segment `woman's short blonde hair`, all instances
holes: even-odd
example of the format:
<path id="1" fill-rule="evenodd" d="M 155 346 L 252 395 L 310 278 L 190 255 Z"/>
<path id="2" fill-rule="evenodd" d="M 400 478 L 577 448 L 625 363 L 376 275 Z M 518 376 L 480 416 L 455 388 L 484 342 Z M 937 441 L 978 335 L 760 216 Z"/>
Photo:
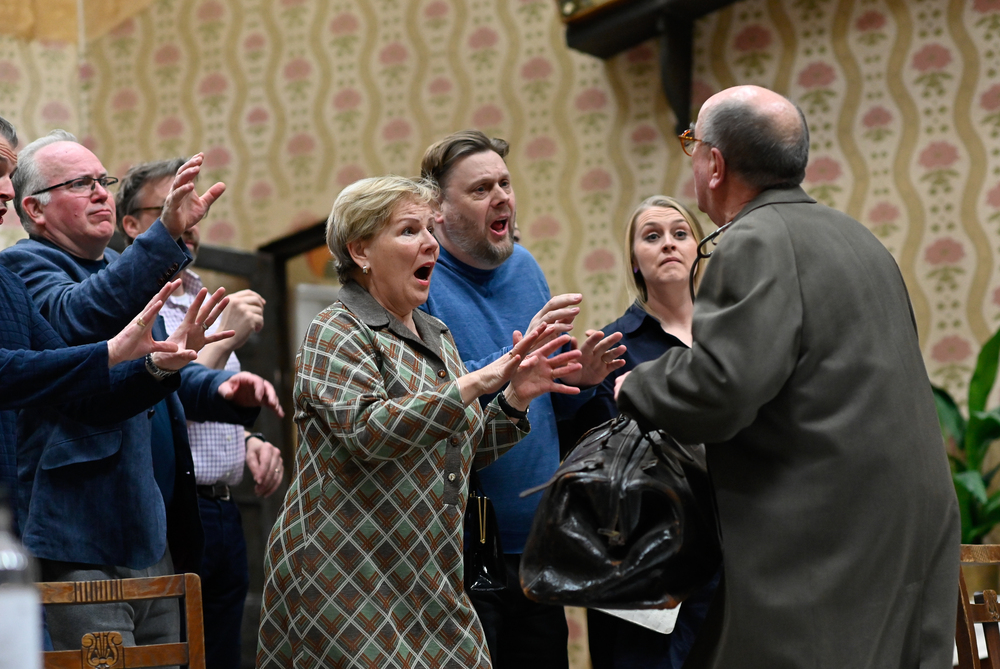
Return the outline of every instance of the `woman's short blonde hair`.
<path id="1" fill-rule="evenodd" d="M 628 269 L 630 279 L 628 283 L 630 296 L 644 306 L 648 299 L 648 294 L 646 284 L 641 272 L 635 271 L 637 266 L 634 255 L 634 240 L 638 218 L 647 210 L 655 208 L 673 209 L 679 213 L 687 222 L 697 243 L 705 237 L 699 221 L 692 211 L 680 202 L 671 197 L 662 195 L 653 195 L 642 201 L 633 212 L 626 228 L 623 246 L 625 265 Z M 694 277 L 696 288 L 700 278 L 705 264 L 700 263 Z"/>
<path id="2" fill-rule="evenodd" d="M 348 250 L 349 243 L 373 238 L 387 225 L 397 206 L 403 202 L 412 202 L 436 206 L 439 193 L 433 182 L 423 179 L 414 179 L 393 175 L 361 179 L 346 187 L 336 199 L 326 225 L 326 242 L 334 258 L 334 265 L 341 284 L 346 283 L 351 277 L 351 272 L 357 267 Z"/>

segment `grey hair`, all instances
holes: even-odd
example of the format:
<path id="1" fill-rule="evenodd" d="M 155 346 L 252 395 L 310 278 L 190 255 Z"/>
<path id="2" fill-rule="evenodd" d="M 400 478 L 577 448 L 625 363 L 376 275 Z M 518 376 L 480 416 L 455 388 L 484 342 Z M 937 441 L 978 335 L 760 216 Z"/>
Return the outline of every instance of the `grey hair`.
<path id="1" fill-rule="evenodd" d="M 9 121 L 2 117 L 0 117 L 0 134 L 8 143 L 12 149 L 16 149 L 18 143 L 18 139 L 15 128 Z"/>
<path id="2" fill-rule="evenodd" d="M 79 143 L 74 135 L 62 129 L 56 129 L 51 131 L 46 135 L 30 143 L 21 150 L 18 155 L 18 166 L 12 176 L 12 182 L 15 192 L 14 205 L 23 227 L 30 234 L 35 232 L 35 225 L 22 206 L 22 200 L 30 194 L 47 186 L 47 177 L 42 174 L 35 159 L 35 153 L 46 146 L 63 141 Z M 41 204 L 47 204 L 50 200 L 50 193 L 43 193 L 33 197 Z"/>
<path id="3" fill-rule="evenodd" d="M 180 157 L 176 158 L 142 163 L 130 167 L 121 181 L 115 198 L 116 204 L 116 227 L 119 233 L 131 243 L 131 239 L 126 233 L 123 226 L 123 218 L 135 211 L 141 190 L 148 184 L 155 183 L 167 178 L 173 178 L 187 159 Z"/>
<path id="4" fill-rule="evenodd" d="M 722 153 L 728 168 L 750 186 L 758 190 L 799 185 L 804 180 L 809 150 L 809 131 L 807 121 L 800 107 L 790 102 L 798 112 L 802 124 L 793 128 L 781 128 L 773 116 L 763 113 L 742 99 L 731 98 L 722 101 L 709 109 L 706 117 L 701 119 L 702 140 Z"/>
<path id="5" fill-rule="evenodd" d="M 341 284 L 347 283 L 357 266 L 350 254 L 348 245 L 354 242 L 374 238 L 388 223 L 397 206 L 404 201 L 416 202 L 420 204 L 435 205 L 440 194 L 434 182 L 426 179 L 414 179 L 393 175 L 361 179 L 346 187 L 336 198 L 326 226 L 326 242 L 334 258 L 334 265 Z"/>

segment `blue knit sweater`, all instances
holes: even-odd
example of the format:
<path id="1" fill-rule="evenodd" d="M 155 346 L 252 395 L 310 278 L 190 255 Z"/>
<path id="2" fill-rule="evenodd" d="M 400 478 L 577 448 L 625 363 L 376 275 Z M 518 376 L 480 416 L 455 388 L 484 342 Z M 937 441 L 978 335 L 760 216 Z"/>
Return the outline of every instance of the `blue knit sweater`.
<path id="1" fill-rule="evenodd" d="M 550 298 L 550 291 L 542 270 L 528 251 L 516 244 L 513 255 L 494 271 L 477 269 L 459 261 L 442 247 L 433 275 L 428 301 L 421 308 L 441 320 L 449 327 L 467 368 L 472 371 L 485 366 L 510 350 L 513 330 L 525 331 L 533 317 Z M 532 401 L 529 410 L 530 432 L 515 447 L 479 473 L 484 492 L 491 498 L 496 510 L 503 548 L 508 553 L 522 553 L 541 492 L 523 499 L 519 497 L 521 491 L 547 481 L 560 463 L 555 413 L 571 417 L 578 405 L 590 397 L 590 392 L 574 396 L 544 394 Z M 492 398 L 488 396 L 480 399 L 485 404 Z"/>

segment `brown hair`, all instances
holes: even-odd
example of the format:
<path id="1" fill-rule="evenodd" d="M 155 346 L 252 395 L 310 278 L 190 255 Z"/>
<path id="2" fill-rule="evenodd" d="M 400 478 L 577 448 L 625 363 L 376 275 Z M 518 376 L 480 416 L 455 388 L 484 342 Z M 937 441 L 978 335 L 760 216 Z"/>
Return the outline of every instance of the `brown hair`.
<path id="1" fill-rule="evenodd" d="M 186 158 L 178 157 L 177 158 L 161 160 L 133 165 L 126 173 L 122 179 L 115 197 L 116 205 L 116 228 L 129 245 L 133 240 L 125 231 L 123 222 L 124 216 L 135 214 L 138 203 L 140 191 L 148 184 L 153 184 L 165 179 L 173 179 L 180 168 L 186 162 Z"/>
<path id="2" fill-rule="evenodd" d="M 435 182 L 443 192 L 445 185 L 445 181 L 457 162 L 470 155 L 491 151 L 496 153 L 502 158 L 506 158 L 510 146 L 505 140 L 498 138 L 489 138 L 479 130 L 469 129 L 456 132 L 432 144 L 425 152 L 421 162 L 421 176 Z"/>

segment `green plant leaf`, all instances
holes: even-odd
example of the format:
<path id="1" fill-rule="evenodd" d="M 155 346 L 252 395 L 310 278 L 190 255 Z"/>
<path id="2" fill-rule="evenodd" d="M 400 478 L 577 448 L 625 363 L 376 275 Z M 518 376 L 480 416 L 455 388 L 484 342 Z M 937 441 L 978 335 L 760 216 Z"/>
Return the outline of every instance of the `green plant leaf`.
<path id="1" fill-rule="evenodd" d="M 932 391 L 942 431 L 942 436 L 946 441 L 950 436 L 955 442 L 956 446 L 960 449 L 964 448 L 966 422 L 955 401 L 947 391 L 942 388 L 932 385 Z"/>
<path id="2" fill-rule="evenodd" d="M 1000 414 L 996 410 L 989 412 L 976 411 L 971 413 L 966 430 L 965 452 L 970 467 L 978 469 L 991 443 L 1000 437 Z"/>
<path id="3" fill-rule="evenodd" d="M 1000 470 L 1000 463 L 989 470 L 982 474 L 984 483 L 988 489 L 994 477 Z M 997 495 L 1000 495 L 998 492 Z"/>
<path id="4" fill-rule="evenodd" d="M 988 500 L 987 492 L 982 477 L 978 471 L 966 471 L 952 475 L 957 487 L 959 486 L 969 493 L 974 500 L 980 504 L 986 504 Z"/>
<path id="5" fill-rule="evenodd" d="M 989 496 L 987 503 L 983 505 L 981 515 L 984 520 L 994 524 L 1000 521 L 1000 492 L 996 492 Z"/>
<path id="6" fill-rule="evenodd" d="M 975 543 L 972 539 L 972 515 L 973 511 L 972 507 L 974 503 L 970 494 L 960 485 L 956 482 L 955 487 L 959 505 L 962 543 Z"/>
<path id="7" fill-rule="evenodd" d="M 982 524 L 972 527 L 969 531 L 968 541 L 963 538 L 963 543 L 979 543 L 982 538 L 993 528 L 994 524 L 992 523 L 982 523 Z"/>
<path id="8" fill-rule="evenodd" d="M 969 470 L 965 461 L 949 453 L 947 456 L 951 465 L 952 474 L 965 471 Z"/>
<path id="9" fill-rule="evenodd" d="M 977 359 L 977 363 L 970 382 L 968 392 L 968 408 L 971 414 L 976 411 L 983 411 L 989 394 L 995 381 L 1000 357 L 1000 329 L 983 346 Z"/>

